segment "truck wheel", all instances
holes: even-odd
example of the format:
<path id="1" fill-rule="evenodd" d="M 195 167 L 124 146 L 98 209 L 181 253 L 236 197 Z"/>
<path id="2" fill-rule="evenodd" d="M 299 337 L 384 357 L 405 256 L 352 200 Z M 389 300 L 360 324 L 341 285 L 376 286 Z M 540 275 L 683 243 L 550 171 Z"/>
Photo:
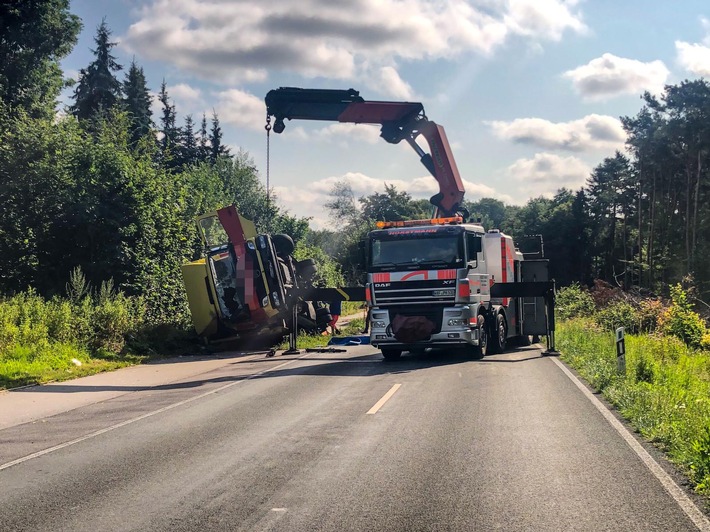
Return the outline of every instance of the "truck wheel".
<path id="1" fill-rule="evenodd" d="M 495 328 L 491 331 L 490 346 L 492 353 L 501 353 L 506 349 L 507 331 L 506 321 L 503 314 L 497 314 L 493 323 Z"/>
<path id="2" fill-rule="evenodd" d="M 477 346 L 468 346 L 467 351 L 473 359 L 480 359 L 484 357 L 488 354 L 488 346 L 489 338 L 484 315 L 479 314 L 477 318 L 477 323 L 476 327 L 478 331 L 479 345 Z"/>
<path id="3" fill-rule="evenodd" d="M 383 348 L 381 349 L 383 357 L 387 361 L 396 360 L 400 358 L 402 351 L 401 349 L 391 348 Z"/>

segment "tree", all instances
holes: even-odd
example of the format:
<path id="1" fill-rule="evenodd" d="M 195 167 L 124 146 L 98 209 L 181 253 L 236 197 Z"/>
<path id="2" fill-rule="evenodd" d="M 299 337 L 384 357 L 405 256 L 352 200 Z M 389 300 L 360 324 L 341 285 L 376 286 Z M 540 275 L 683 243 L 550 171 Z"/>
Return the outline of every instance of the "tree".
<path id="1" fill-rule="evenodd" d="M 185 124 L 179 134 L 180 143 L 179 150 L 179 163 L 182 167 L 191 165 L 197 163 L 199 160 L 199 146 L 198 146 L 194 131 L 194 123 L 191 115 L 187 115 L 185 118 Z"/>
<path id="2" fill-rule="evenodd" d="M 75 102 L 70 111 L 79 119 L 87 120 L 103 116 L 121 100 L 122 86 L 114 74 L 123 68 L 118 64 L 115 57 L 111 54 L 111 50 L 117 43 L 110 41 L 111 32 L 104 19 L 98 28 L 94 40 L 97 48 L 92 51 L 96 59 L 85 69 L 80 71 L 80 79 L 74 93 Z"/>
<path id="3" fill-rule="evenodd" d="M 69 12 L 69 0 L 47 0 L 40 2 L 18 1 L 0 3 L 0 99 L 10 113 L 15 114 L 22 108 L 32 117 L 50 118 L 54 115 L 56 100 L 63 85 L 62 73 L 59 62 L 64 56 L 68 55 L 75 44 L 82 26 L 79 18 Z"/>
<path id="4" fill-rule="evenodd" d="M 124 101 L 123 99 L 124 107 L 128 114 L 130 122 L 129 129 L 129 136 L 131 145 L 135 146 L 140 139 L 151 134 L 153 126 L 151 104 L 152 99 L 147 86 L 144 72 L 142 67 L 138 67 L 134 59 L 131 64 L 123 85 Z"/>
<path id="5" fill-rule="evenodd" d="M 428 216 L 419 210 L 419 204 L 414 204 L 410 195 L 406 192 L 399 192 L 394 185 L 389 185 L 385 184 L 385 193 L 377 193 L 359 199 L 362 206 L 362 214 L 370 220 L 397 221 L 408 219 L 417 219 Z"/>
<path id="6" fill-rule="evenodd" d="M 222 144 L 222 132 L 216 111 L 213 110 L 212 125 L 209 138 L 210 144 L 210 159 L 214 164 L 220 157 L 229 155 L 229 150 L 226 146 Z"/>
<path id="7" fill-rule="evenodd" d="M 207 130 L 207 122 L 206 115 L 203 113 L 199 134 L 199 141 L 198 146 L 199 160 L 203 162 L 209 161 L 210 155 L 210 150 L 208 144 L 209 140 Z"/>
<path id="8" fill-rule="evenodd" d="M 162 106 L 162 113 L 160 123 L 160 130 L 162 134 L 160 141 L 160 146 L 163 165 L 167 168 L 173 168 L 179 165 L 179 161 L 177 160 L 180 137 L 180 132 L 176 125 L 176 112 L 175 105 L 171 103 L 167 90 L 167 84 L 163 79 L 158 99 Z"/>

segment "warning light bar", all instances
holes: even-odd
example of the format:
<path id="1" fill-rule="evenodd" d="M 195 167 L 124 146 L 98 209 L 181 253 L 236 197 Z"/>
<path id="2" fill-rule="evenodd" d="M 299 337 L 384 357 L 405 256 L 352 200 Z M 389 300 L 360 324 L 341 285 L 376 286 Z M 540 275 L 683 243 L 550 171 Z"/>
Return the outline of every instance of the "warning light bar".
<path id="1" fill-rule="evenodd" d="M 380 229 L 396 227 L 405 227 L 427 225 L 440 225 L 458 223 L 462 223 L 464 219 L 460 216 L 456 216 L 452 217 L 448 217 L 416 220 L 398 221 L 387 222 L 385 221 L 376 221 L 376 227 Z"/>

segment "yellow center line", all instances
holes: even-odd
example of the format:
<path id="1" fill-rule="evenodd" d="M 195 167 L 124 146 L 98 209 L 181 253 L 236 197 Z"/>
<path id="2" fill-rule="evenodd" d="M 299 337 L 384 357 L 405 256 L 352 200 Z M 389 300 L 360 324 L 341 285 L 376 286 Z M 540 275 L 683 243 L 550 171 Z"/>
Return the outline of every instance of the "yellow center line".
<path id="1" fill-rule="evenodd" d="M 394 384 L 388 392 L 366 413 L 369 414 L 373 414 L 377 413 L 380 408 L 388 401 L 401 386 L 401 384 Z"/>

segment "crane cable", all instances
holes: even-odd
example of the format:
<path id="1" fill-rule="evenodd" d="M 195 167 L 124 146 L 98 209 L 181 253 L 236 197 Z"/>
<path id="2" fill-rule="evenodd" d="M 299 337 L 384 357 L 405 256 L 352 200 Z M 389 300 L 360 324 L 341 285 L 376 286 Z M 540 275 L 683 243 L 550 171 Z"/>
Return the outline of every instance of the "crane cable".
<path id="1" fill-rule="evenodd" d="M 270 204 L 270 132 L 272 128 L 270 115 L 267 112 L 265 129 L 266 131 L 266 170 L 267 206 L 267 210 L 269 210 Z"/>

